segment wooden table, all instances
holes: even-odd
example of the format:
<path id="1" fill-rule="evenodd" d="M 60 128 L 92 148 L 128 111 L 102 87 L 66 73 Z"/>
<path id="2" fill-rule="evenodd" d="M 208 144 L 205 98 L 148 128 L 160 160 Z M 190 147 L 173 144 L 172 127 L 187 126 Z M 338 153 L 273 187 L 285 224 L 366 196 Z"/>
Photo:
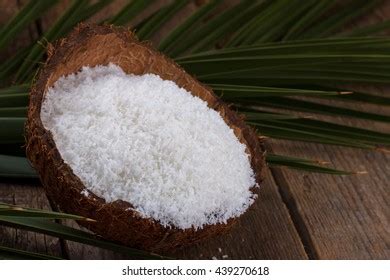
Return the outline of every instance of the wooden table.
<path id="1" fill-rule="evenodd" d="M 172 257 L 195 259 L 227 258 L 232 259 L 390 259 L 390 155 L 382 152 L 344 148 L 299 142 L 273 140 L 268 142 L 268 149 L 275 153 L 325 160 L 338 168 L 348 170 L 366 170 L 368 175 L 340 176 L 314 174 L 277 168 L 272 168 L 267 171 L 261 194 L 255 206 L 238 224 L 230 233 L 172 253 Z M 108 259 L 125 257 L 108 251 L 22 230 L 0 227 L 0 245 L 4 245 L 74 259 Z M 51 209 L 50 205 L 39 182 L 2 181 L 0 183 L 0 201 L 33 207 Z M 13 43 L 9 50 L 27 44 L 36 38 L 56 17 L 68 1 L 63 1 L 61 4 L 21 35 L 18 41 Z M 346 119 L 332 118 L 338 122 L 372 128 L 390 133 L 390 125 Z M 0 22 L 3 22 L 17 10 L 19 1 L 0 0 Z M 390 16 L 389 1 L 384 6 L 361 21 L 373 21 Z M 125 1 L 117 1 L 93 19 L 96 21 L 103 16 L 118 10 Z M 388 114 L 390 110 L 366 105 L 364 110 L 373 110 Z M 193 2 L 182 12 L 182 18 L 196 7 Z M 381 93 L 390 92 L 389 88 L 370 88 L 369 90 Z M 168 31 L 174 22 L 170 22 L 164 27 Z M 163 33 L 156 35 L 154 39 L 158 39 Z M 0 59 L 5 57 L 7 53 L 2 53 Z M 363 105 L 353 105 L 357 108 Z M 327 119 L 322 116 L 317 119 Z"/>

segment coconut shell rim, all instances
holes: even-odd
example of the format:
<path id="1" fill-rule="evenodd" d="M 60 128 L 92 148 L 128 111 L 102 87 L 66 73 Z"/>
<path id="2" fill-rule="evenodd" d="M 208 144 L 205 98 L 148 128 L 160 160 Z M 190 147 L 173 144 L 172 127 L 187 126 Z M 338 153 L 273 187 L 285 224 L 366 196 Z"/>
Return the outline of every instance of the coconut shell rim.
<path id="1" fill-rule="evenodd" d="M 44 173 L 42 176 L 42 161 L 36 159 L 38 153 L 49 153 L 46 155 L 58 164 L 54 167 L 59 169 L 62 176 L 55 178 L 58 180 L 67 180 L 66 176 L 73 176 L 72 180 L 78 182 L 78 186 L 71 185 L 81 193 L 86 190 L 90 196 L 85 199 L 97 201 L 101 206 L 108 205 L 116 211 L 130 212 L 134 219 L 140 219 L 145 223 L 152 224 L 152 228 L 166 233 L 163 235 L 168 235 L 173 232 L 182 232 L 191 231 L 192 234 L 196 234 L 200 231 L 207 232 L 210 228 L 217 227 L 230 227 L 238 219 L 242 216 L 228 219 L 227 224 L 214 224 L 206 225 L 201 229 L 196 230 L 192 229 L 182 229 L 174 227 L 168 228 L 163 226 L 157 221 L 151 218 L 143 218 L 135 211 L 131 209 L 132 205 L 127 202 L 119 200 L 107 204 L 104 199 L 99 197 L 85 187 L 77 175 L 74 174 L 71 167 L 63 161 L 57 148 L 51 132 L 45 129 L 40 118 L 40 109 L 47 89 L 47 85 L 54 67 L 58 67 L 58 63 L 72 51 L 74 46 L 85 40 L 93 38 L 96 36 L 104 36 L 109 34 L 113 34 L 122 40 L 126 45 L 137 44 L 150 50 L 154 55 L 163 57 L 169 63 L 186 73 L 183 69 L 172 60 L 157 51 L 151 49 L 149 43 L 139 42 L 133 33 L 127 29 L 110 26 L 104 26 L 80 24 L 65 38 L 58 40 L 48 48 L 48 58 L 44 66 L 39 70 L 39 74 L 33 85 L 30 96 L 30 101 L 26 126 L 27 150 L 27 156 L 30 160 L 33 166 L 37 169 L 42 182 L 51 199 L 57 203 L 58 198 L 51 196 L 51 186 L 47 185 Z M 254 130 L 245 124 L 242 117 L 234 112 L 214 94 L 212 90 L 195 79 L 193 80 L 210 93 L 215 99 L 215 104 L 210 107 L 216 110 L 221 114 L 222 110 L 227 115 L 230 121 L 239 127 L 243 135 L 242 138 L 238 137 L 241 143 L 245 144 L 249 151 L 251 159 L 251 165 L 256 177 L 256 183 L 260 184 L 263 179 L 263 173 L 265 166 L 264 151 L 258 138 Z M 257 189 L 254 185 L 250 190 L 257 195 Z M 81 224 L 90 228 L 90 224 L 81 222 Z M 117 239 L 108 237 L 110 239 L 128 244 Z M 225 121 L 231 128 L 233 124 L 226 122 L 224 117 Z M 38 137 L 39 139 L 39 144 L 35 143 Z M 148 246 L 137 246 L 143 248 Z M 164 243 L 164 238 L 160 241 Z M 244 214 L 248 212 L 249 207 Z M 61 209 L 65 208 L 60 206 Z"/>

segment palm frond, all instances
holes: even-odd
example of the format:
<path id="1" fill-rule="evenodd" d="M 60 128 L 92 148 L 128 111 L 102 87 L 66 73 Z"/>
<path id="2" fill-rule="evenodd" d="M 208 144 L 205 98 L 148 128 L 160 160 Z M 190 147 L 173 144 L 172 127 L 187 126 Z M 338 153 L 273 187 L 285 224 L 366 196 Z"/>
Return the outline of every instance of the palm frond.
<path id="1" fill-rule="evenodd" d="M 11 77 L 18 68 L 23 62 L 26 56 L 29 52 L 31 46 L 28 46 L 16 51 L 16 53 L 0 64 L 0 86 L 4 86 L 11 81 Z"/>
<path id="2" fill-rule="evenodd" d="M 11 93 L 13 94 L 8 94 L 0 95 L 0 108 L 9 107 L 14 107 L 27 106 L 28 102 L 28 94 L 26 93 Z"/>
<path id="3" fill-rule="evenodd" d="M 208 84 L 225 100 L 244 106 L 256 104 L 264 108 L 276 108 L 302 112 L 359 118 L 384 122 L 389 122 L 389 116 L 348 109 L 332 105 L 327 105 L 305 100 L 288 98 L 296 96 L 306 96 L 346 101 L 357 101 L 385 105 L 389 104 L 389 98 L 340 90 L 336 82 L 357 82 L 388 83 L 389 79 L 387 62 L 390 58 L 390 39 L 377 37 L 337 37 L 325 38 L 347 23 L 377 6 L 380 1 L 351 1 L 352 6 L 338 5 L 332 0 L 317 1 L 311 0 L 297 6 L 294 1 L 281 0 L 273 1 L 244 1 L 225 10 L 216 10 L 222 1 L 214 0 L 199 9 L 167 36 L 160 44 L 160 49 L 165 50 L 173 56 L 182 55 L 175 60 L 189 71 Z M 336 131 L 317 131 L 313 123 L 303 125 L 294 119 L 294 124 L 274 121 L 287 118 L 267 113 L 247 113 L 265 135 L 293 140 L 306 138 L 307 141 L 346 145 L 345 135 L 330 135 Z M 0 107 L 1 122 L 5 132 L 12 123 L 16 125 L 13 133 L 4 137 L 2 144 L 21 140 L 17 137 L 22 129 L 22 118 L 27 101 L 28 84 L 0 89 Z M 50 29 L 43 36 L 50 41 L 62 36 L 79 21 L 89 17 L 105 6 L 109 1 L 101 0 L 92 5 L 87 1 L 75 1 Z M 177 0 L 164 7 L 142 22 L 138 32 L 139 37 L 148 38 L 164 23 L 176 14 L 188 2 Z M 106 22 L 117 24 L 126 23 L 151 4 L 152 1 L 132 1 Z M 28 75 L 41 59 L 44 49 L 38 44 L 30 48 L 29 54 L 17 73 L 17 80 L 27 81 Z M 354 146 L 362 148 L 374 148 L 374 144 L 389 144 L 380 137 L 375 143 L 370 142 L 355 143 Z M 228 47 L 216 50 L 212 48 L 220 41 Z M 199 27 L 188 36 L 191 26 L 196 23 Z M 317 19 L 331 12 L 332 16 L 321 21 Z M 184 34 L 187 40 L 180 40 Z M 266 116 L 270 117 L 267 124 Z"/>
<path id="4" fill-rule="evenodd" d="M 1 88 L 0 91 L 0 96 L 14 94 L 25 94 L 29 92 L 30 86 L 27 84 L 18 84 L 20 85 L 9 86 L 11 87 Z"/>
<path id="5" fill-rule="evenodd" d="M 27 107 L 8 107 L 6 108 L 0 108 L 0 119 L 5 117 L 9 117 L 13 118 L 17 117 L 18 118 L 25 117 L 27 114 Z"/>
<path id="6" fill-rule="evenodd" d="M 162 8 L 155 14 L 146 22 L 142 25 L 142 27 L 137 30 L 136 33 L 139 38 L 143 40 L 149 39 L 159 28 L 161 26 L 171 18 L 182 8 L 188 3 L 188 0 L 176 0 L 171 4 Z"/>
<path id="7" fill-rule="evenodd" d="M 15 260 L 61 260 L 61 258 L 56 257 L 44 254 L 36 253 L 31 252 L 3 246 L 0 246 L 0 259 L 5 259 L 10 260 L 8 259 Z"/>
<path id="8" fill-rule="evenodd" d="M 0 177 L 15 178 L 38 178 L 38 176 L 36 172 L 31 166 L 27 159 L 24 157 L 13 156 L 5 155 L 0 155 Z"/>
<path id="9" fill-rule="evenodd" d="M 231 101 L 243 101 L 247 99 L 256 99 L 264 97 L 270 97 L 293 96 L 307 96 L 314 97 L 327 96 L 331 96 L 343 94 L 347 94 L 351 93 L 346 91 L 342 92 L 336 91 L 314 90 L 310 90 L 295 88 L 284 88 L 270 87 L 254 86 L 223 84 L 216 84 L 208 83 L 208 85 L 212 87 L 215 92 L 220 93 L 223 99 Z"/>
<path id="10" fill-rule="evenodd" d="M 26 27 L 32 22 L 39 17 L 48 9 L 55 4 L 56 4 L 57 0 L 42 0 L 38 1 L 30 0 L 9 22 L 0 29 L 0 49 L 2 49 L 14 38 Z"/>
<path id="11" fill-rule="evenodd" d="M 351 147 L 363 149 L 374 149 L 377 147 L 375 145 L 367 143 L 360 141 L 356 141 L 344 136 L 336 136 L 332 133 L 324 131 L 314 131 L 310 129 L 303 127 L 298 127 L 291 125 L 281 123 L 277 123 L 268 121 L 265 124 L 265 121 L 257 122 L 252 121 L 248 123 L 257 128 L 261 131 L 261 134 L 269 137 L 281 139 L 293 140 L 297 140 L 307 142 L 313 142 L 317 143 Z"/>
<path id="12" fill-rule="evenodd" d="M 185 38 L 182 36 L 186 36 L 188 31 L 189 33 L 193 27 L 199 25 L 203 19 L 211 14 L 214 10 L 221 2 L 223 0 L 212 0 L 200 8 L 189 17 L 180 25 L 179 25 L 171 32 L 164 38 L 162 40 L 159 45 L 159 50 L 160 50 L 169 54 L 171 49 L 177 48 L 177 46 L 181 41 L 185 41 Z"/>
<path id="13" fill-rule="evenodd" d="M 256 98 L 256 100 L 251 99 L 249 104 L 272 108 L 277 108 L 282 109 L 293 110 L 299 112 L 307 112 L 326 115 L 335 116 L 341 116 L 359 119 L 363 119 L 377 121 L 386 123 L 390 122 L 390 116 L 380 114 L 372 113 L 350 109 L 331 105 L 327 105 L 309 101 L 285 97 L 266 97 L 264 98 Z M 245 105 L 245 100 L 241 100 Z"/>
<path id="14" fill-rule="evenodd" d="M 241 26 L 249 18 L 253 16 L 258 12 L 259 6 L 252 7 L 256 1 L 244 1 L 239 4 L 232 9 L 228 10 L 224 13 L 214 19 L 210 21 L 209 30 L 204 36 L 191 47 L 191 53 L 197 53 L 205 50 L 212 49 L 216 46 L 220 39 L 224 37 L 226 33 L 231 30 L 235 30 Z M 215 28 L 216 25 L 219 28 Z"/>
<path id="15" fill-rule="evenodd" d="M 390 106 L 390 98 L 389 98 L 382 96 L 359 92 L 354 91 L 353 94 L 341 95 L 336 96 L 332 96 L 333 100 L 335 98 L 341 101 L 350 102 L 359 102 L 367 104 L 374 104 L 384 106 Z"/>
<path id="16" fill-rule="evenodd" d="M 375 24 L 358 28 L 348 32 L 344 32 L 339 36 L 351 36 L 358 37 L 374 35 L 390 29 L 390 20 L 385 20 L 385 21 Z"/>
<path id="17" fill-rule="evenodd" d="M 370 1 L 360 0 L 353 1 L 348 1 L 345 6 L 337 7 L 331 6 L 327 13 L 330 15 L 321 21 L 318 21 L 317 24 L 313 24 L 300 38 L 317 38 L 329 36 L 335 33 L 346 24 L 350 22 L 360 16 L 368 12 L 380 4 L 384 0 L 374 0 Z"/>
<path id="18" fill-rule="evenodd" d="M 363 171 L 359 172 L 354 172 L 338 170 L 322 166 L 321 164 L 324 164 L 324 162 L 298 158 L 295 157 L 283 156 L 272 154 L 267 154 L 267 160 L 268 164 L 272 167 L 285 167 L 302 170 L 304 171 L 321 173 L 337 175 L 343 175 L 360 174 L 364 173 Z"/>
<path id="19" fill-rule="evenodd" d="M 14 117 L 3 117 L 1 118 L 0 119 L 0 142 L 1 144 L 8 143 L 18 143 L 23 144 L 24 142 L 24 125 L 26 118 Z"/>
<path id="20" fill-rule="evenodd" d="M 148 7 L 151 2 L 154 2 L 151 0 L 134 0 L 129 3 L 114 16 L 106 21 L 106 23 L 110 24 L 119 25 L 123 25 L 129 22 L 134 18 L 142 11 Z"/>
<path id="21" fill-rule="evenodd" d="M 246 40 L 246 44 L 262 43 L 267 42 L 273 42 L 278 40 L 285 35 L 286 29 L 287 29 L 298 20 L 312 8 L 314 2 L 310 0 L 304 2 L 297 0 L 279 0 L 281 6 L 276 8 L 275 13 L 270 13 L 269 17 L 265 21 L 261 26 L 261 28 L 257 28 L 256 35 L 251 37 L 249 35 L 250 41 Z"/>
<path id="22" fill-rule="evenodd" d="M 31 76 L 31 71 L 43 57 L 45 50 L 45 42 L 49 42 L 55 40 L 69 32 L 77 23 L 85 20 L 100 10 L 110 2 L 106 0 L 101 0 L 93 5 L 89 5 L 89 0 L 74 0 L 70 6 L 58 20 L 53 24 L 49 30 L 45 32 L 39 42 L 36 43 L 32 48 L 22 64 L 16 73 L 15 81 L 19 83 L 27 82 Z"/>
<path id="23" fill-rule="evenodd" d="M 317 21 L 319 17 L 333 5 L 335 1 L 333 0 L 323 0 L 321 1 L 315 1 L 311 7 L 306 13 L 291 26 L 283 37 L 282 41 L 293 40 L 299 38 L 305 30 L 307 30 L 310 25 Z"/>
<path id="24" fill-rule="evenodd" d="M 177 43 L 169 52 L 172 57 L 176 57 L 181 54 L 187 52 L 191 49 L 196 45 L 202 44 L 203 40 L 211 40 L 208 38 L 212 37 L 214 38 L 222 35 L 219 30 L 223 28 L 225 33 L 231 31 L 230 26 L 237 20 L 237 16 L 246 10 L 250 9 L 253 3 L 253 1 L 246 0 L 239 4 L 218 14 L 208 21 L 201 25 L 195 30 L 193 30 L 191 36 L 187 36 L 186 40 L 182 40 Z M 214 35 L 217 34 L 218 36 Z"/>
<path id="25" fill-rule="evenodd" d="M 79 220 L 91 222 L 94 222 L 94 220 L 76 215 L 69 214 L 56 212 L 51 211 L 47 210 L 36 209 L 23 207 L 21 206 L 3 203 L 0 202 L 0 216 L 4 216 L 27 217 L 32 217 L 44 219 L 66 219 Z"/>
<path id="26" fill-rule="evenodd" d="M 152 259 L 159 259 L 163 258 L 162 256 L 123 246 L 111 242 L 105 241 L 92 234 L 53 222 L 49 221 L 46 219 L 27 217 L 3 216 L 0 215 L 0 224 L 24 229 L 45 234 L 64 239 L 76 242 L 79 242 L 97 247 L 106 249 L 133 257 Z"/>

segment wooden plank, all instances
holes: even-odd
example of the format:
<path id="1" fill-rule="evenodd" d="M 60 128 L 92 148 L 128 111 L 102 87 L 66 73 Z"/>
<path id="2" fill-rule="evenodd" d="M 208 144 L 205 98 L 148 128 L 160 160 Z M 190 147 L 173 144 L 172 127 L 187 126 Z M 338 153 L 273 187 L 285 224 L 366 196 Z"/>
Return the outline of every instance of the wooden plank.
<path id="1" fill-rule="evenodd" d="M 307 259 L 307 255 L 297 232 L 291 220 L 289 213 L 280 196 L 276 185 L 272 178 L 271 174 L 267 172 L 265 181 L 262 185 L 260 195 L 255 205 L 235 226 L 230 233 L 205 241 L 191 247 L 182 249 L 173 254 L 173 256 L 186 259 L 212 259 L 213 257 L 221 259 Z"/>
<path id="2" fill-rule="evenodd" d="M 0 226 L 0 245 L 29 251 L 47 254 L 59 257 L 62 257 L 62 253 L 60 239 L 42 234 L 27 231 L 4 226 Z M 6 203 L 42 209 L 51 209 L 43 189 L 37 185 L 25 184 L 1 183 L 0 186 L 0 201 Z"/>
<path id="3" fill-rule="evenodd" d="M 61 239 L 61 243 L 63 252 L 63 255 L 67 258 L 75 260 L 79 260 L 83 259 L 87 260 L 102 259 L 100 260 L 119 259 L 126 259 L 127 256 L 108 250 L 76 242 Z M 76 229 L 83 230 L 87 232 L 91 232 L 88 230 L 78 225 L 75 221 L 71 220 L 60 220 L 59 223 L 68 226 L 72 227 Z M 50 203 L 54 211 L 59 211 L 59 210 L 54 203 Z"/>
<path id="4" fill-rule="evenodd" d="M 79 260 L 83 259 L 88 260 L 101 259 L 99 260 L 122 259 L 127 259 L 128 257 L 119 253 L 112 252 L 112 251 L 99 248 L 70 241 L 64 241 L 64 248 L 66 251 L 67 256 L 71 259 Z M 81 227 L 74 221 L 64 221 L 65 225 L 73 227 L 77 229 L 81 229 L 90 232 L 86 229 Z"/>
<path id="5" fill-rule="evenodd" d="M 390 158 L 387 154 L 376 151 L 363 150 L 298 142 L 272 140 L 271 149 L 274 153 L 325 160 L 331 162 L 337 168 L 356 171 L 367 170 L 368 175 L 344 176 L 336 176 L 305 173 L 284 169 L 273 168 L 273 174 L 285 201 L 293 214 L 293 219 L 310 253 L 312 258 L 329 259 L 388 259 L 390 255 L 389 245 L 390 241 L 390 211 L 389 207 L 390 193 Z M 388 124 L 338 118 L 341 123 L 373 129 L 389 133 L 390 128 Z M 354 104 L 351 108 L 359 110 L 369 110 L 389 115 L 390 109 L 373 106 Z M 320 119 L 330 120 L 329 118 L 321 117 Z M 388 94 L 390 89 L 385 89 Z"/>

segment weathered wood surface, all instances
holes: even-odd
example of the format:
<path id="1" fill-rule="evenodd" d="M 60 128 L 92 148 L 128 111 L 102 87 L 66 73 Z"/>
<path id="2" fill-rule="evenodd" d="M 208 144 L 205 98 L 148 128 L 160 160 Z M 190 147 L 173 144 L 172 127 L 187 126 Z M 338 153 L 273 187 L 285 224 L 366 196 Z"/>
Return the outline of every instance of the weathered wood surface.
<path id="1" fill-rule="evenodd" d="M 4 226 L 0 226 L 0 245 L 28 251 L 42 253 L 60 257 L 62 257 L 61 241 L 57 238 L 52 237 L 45 235 L 24 230 L 12 228 Z M 29 207 L 44 209 L 50 209 L 50 206 L 42 187 L 40 187 L 38 181 L 36 185 L 27 184 L 19 185 L 8 183 L 1 183 L 0 188 L 0 201 L 6 203 L 19 205 Z"/>
<path id="2" fill-rule="evenodd" d="M 273 140 L 269 144 L 269 148 L 276 153 L 327 160 L 339 168 L 350 170 L 366 170 L 369 174 L 357 176 L 337 176 L 313 174 L 276 168 L 267 173 L 267 177 L 262 187 L 262 192 L 255 206 L 229 234 L 212 239 L 191 247 L 172 252 L 172 256 L 180 258 L 200 259 L 221 258 L 226 257 L 230 259 L 304 259 L 308 258 L 333 259 L 390 259 L 390 211 L 388 203 L 390 199 L 390 160 L 389 155 L 373 151 L 366 151 L 298 142 Z M 24 231 L 0 227 L 0 244 L 75 259 L 120 259 L 124 256 L 100 249 Z M 50 207 L 41 187 L 0 183 L 0 201 L 42 208 Z M 39 24 L 44 31 L 67 5 L 65 1 L 45 16 Z M 389 125 L 343 119 L 337 119 L 341 122 L 379 129 L 390 133 Z M 363 21 L 373 22 L 390 17 L 390 10 L 387 6 L 364 18 Z M 118 10 L 126 1 L 118 0 L 115 5 L 111 4 L 100 14 L 93 19 L 99 21 L 102 17 Z M 12 11 L 16 10 L 18 1 L 0 1 L 0 10 L 5 6 Z M 163 33 L 168 31 L 175 22 L 173 21 L 163 27 L 164 32 L 156 35 L 152 41 L 158 40 Z M 183 12 L 182 18 L 197 6 L 191 2 Z M 21 35 L 21 45 L 31 42 L 32 36 L 27 40 Z M 0 15 L 0 22 L 10 16 L 12 12 Z M 9 6 L 11 2 L 16 5 L 12 10 Z M 379 110 L 374 107 L 368 109 Z M 380 88 L 373 91 L 379 92 Z"/>
<path id="3" fill-rule="evenodd" d="M 306 173 L 278 168 L 272 168 L 272 173 L 279 187 L 285 202 L 293 214 L 293 220 L 297 225 L 304 243 L 309 247 L 312 258 L 327 259 L 390 259 L 390 211 L 389 207 L 390 193 L 390 157 L 388 153 L 299 142 L 272 140 L 269 146 L 272 151 L 276 153 L 324 160 L 332 163 L 337 168 L 354 171 L 366 171 L 367 174 L 351 176 L 332 176 Z M 338 118 L 340 123 L 364 127 L 390 133 L 390 126 L 387 124 Z M 364 106 L 356 104 L 353 108 L 361 110 L 367 110 L 390 115 L 390 108 L 383 109 L 378 106 Z M 381 89 L 373 89 L 378 93 Z M 382 93 L 388 89 L 382 89 Z M 331 119 L 322 117 L 320 119 Z"/>
<path id="4" fill-rule="evenodd" d="M 276 185 L 270 173 L 268 171 L 266 179 L 262 186 L 262 191 L 253 209 L 249 211 L 245 215 L 233 229 L 230 233 L 210 240 L 189 248 L 185 248 L 177 252 L 173 256 L 192 259 L 210 259 L 213 257 L 220 259 L 224 256 L 230 259 L 306 259 L 307 255 L 301 241 L 293 224 L 288 211 L 280 196 Z"/>

